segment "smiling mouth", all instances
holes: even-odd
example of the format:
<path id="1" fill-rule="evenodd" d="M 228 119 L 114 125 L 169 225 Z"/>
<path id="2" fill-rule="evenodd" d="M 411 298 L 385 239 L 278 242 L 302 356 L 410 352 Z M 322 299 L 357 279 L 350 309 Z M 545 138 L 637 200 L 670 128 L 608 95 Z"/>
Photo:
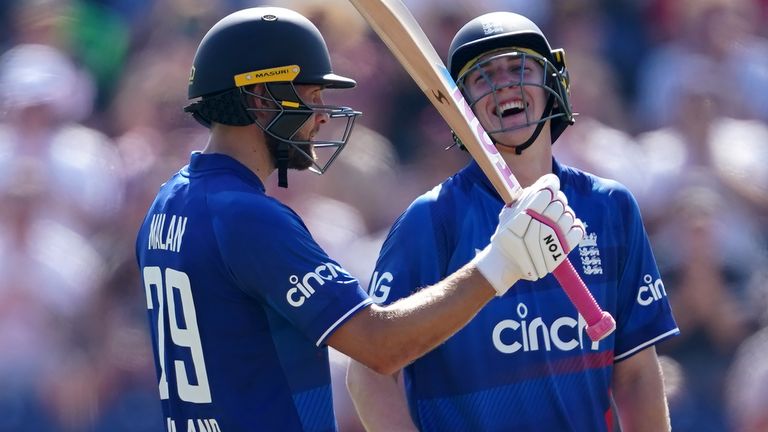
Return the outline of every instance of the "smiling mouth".
<path id="1" fill-rule="evenodd" d="M 523 112 L 529 105 L 521 100 L 516 100 L 518 101 L 513 101 L 504 103 L 496 107 L 495 112 L 496 115 L 503 118 L 517 115 Z"/>

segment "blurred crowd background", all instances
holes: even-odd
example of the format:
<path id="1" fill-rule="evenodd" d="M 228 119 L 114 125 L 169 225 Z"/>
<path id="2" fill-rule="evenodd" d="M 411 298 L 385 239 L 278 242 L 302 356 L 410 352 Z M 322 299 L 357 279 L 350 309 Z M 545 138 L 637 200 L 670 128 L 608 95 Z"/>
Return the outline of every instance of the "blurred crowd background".
<path id="1" fill-rule="evenodd" d="M 189 152 L 204 147 L 208 132 L 182 113 L 192 56 L 203 34 L 219 19 L 237 9 L 266 3 L 246 0 L 1 0 L 0 9 L 0 431 L 164 431 L 150 343 L 144 292 L 135 262 L 134 241 L 141 220 L 160 184 L 188 161 Z M 638 199 L 682 335 L 660 345 L 674 431 L 768 431 L 768 28 L 768 0 L 410 0 L 406 1 L 443 57 L 456 30 L 475 15 L 499 9 L 525 13 L 542 27 L 553 46 L 565 48 L 577 121 L 555 145 L 556 156 L 564 162 L 625 183 Z M 316 23 L 326 37 L 337 72 L 357 79 L 357 90 L 329 92 L 328 101 L 353 107 L 364 112 L 345 151 L 325 176 L 291 172 L 287 191 L 270 184 L 267 189 L 301 213 L 320 244 L 367 286 L 380 245 L 390 225 L 411 200 L 468 162 L 468 155 L 451 145 L 449 130 L 411 80 L 349 4 L 342 0 L 291 0 L 271 3 L 297 9 Z M 340 379 L 335 394 L 341 431 L 360 430 Z M 343 378 L 344 357 L 334 352 L 334 378 Z"/>

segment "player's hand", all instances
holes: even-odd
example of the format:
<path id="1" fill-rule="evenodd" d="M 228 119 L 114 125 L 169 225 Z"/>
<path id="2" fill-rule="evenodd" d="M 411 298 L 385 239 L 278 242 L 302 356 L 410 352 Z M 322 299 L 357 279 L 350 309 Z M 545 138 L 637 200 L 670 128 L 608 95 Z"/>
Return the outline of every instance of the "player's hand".
<path id="1" fill-rule="evenodd" d="M 488 246 L 476 256 L 473 261 L 479 270 L 497 291 L 497 295 L 501 296 L 519 279 L 534 281 L 553 271 L 579 243 L 585 232 L 583 224 L 568 205 L 566 197 L 559 189 L 559 179 L 553 174 L 547 174 L 532 185 L 525 189 L 519 200 L 511 206 L 505 206 L 500 213 L 498 226 Z"/>

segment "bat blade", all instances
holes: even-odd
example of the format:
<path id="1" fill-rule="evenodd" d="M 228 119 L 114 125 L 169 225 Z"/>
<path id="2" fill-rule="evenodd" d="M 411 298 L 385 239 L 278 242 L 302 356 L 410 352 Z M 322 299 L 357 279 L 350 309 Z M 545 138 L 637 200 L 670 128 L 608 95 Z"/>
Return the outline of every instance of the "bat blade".
<path id="1" fill-rule="evenodd" d="M 522 191 L 520 184 L 511 172 L 488 135 L 478 121 L 432 45 L 418 23 L 404 4 L 400 1 L 380 0 L 350 0 L 387 46 L 463 143 L 505 201 L 509 203 L 516 201 Z"/>
<path id="2" fill-rule="evenodd" d="M 522 188 L 486 132 L 477 119 L 423 30 L 407 8 L 400 0 L 350 0 L 417 84 L 464 145 L 498 192 L 505 203 L 509 204 L 515 202 L 522 192 Z M 615 330 L 615 322 L 609 313 L 603 312 L 567 258 L 553 273 L 574 305 L 587 322 L 587 333 L 594 342 L 607 336 Z"/>

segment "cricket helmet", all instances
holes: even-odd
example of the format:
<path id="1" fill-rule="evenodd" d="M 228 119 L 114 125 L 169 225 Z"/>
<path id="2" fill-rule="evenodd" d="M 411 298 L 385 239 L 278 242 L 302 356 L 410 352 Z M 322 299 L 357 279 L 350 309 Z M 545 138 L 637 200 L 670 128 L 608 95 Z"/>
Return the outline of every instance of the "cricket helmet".
<path id="1" fill-rule="evenodd" d="M 552 142 L 556 140 L 567 126 L 574 123 L 574 117 L 569 99 L 569 79 L 563 49 L 552 49 L 544 34 L 536 24 L 524 16 L 510 12 L 494 12 L 479 16 L 465 24 L 456 34 L 450 46 L 448 56 L 448 68 L 451 76 L 463 90 L 464 79 L 473 66 L 477 66 L 479 58 L 488 53 L 516 48 L 522 51 L 519 55 L 532 58 L 542 64 L 546 75 L 543 88 L 549 93 L 551 108 L 550 112 L 545 112 L 541 119 L 535 119 L 530 123 L 542 123 L 549 119 Z"/>
<path id="2" fill-rule="evenodd" d="M 280 185 L 287 184 L 284 180 L 286 155 L 290 146 L 312 160 L 311 170 L 323 174 L 346 144 L 355 120 L 361 113 L 346 107 L 326 105 L 311 105 L 300 99 L 294 85 L 319 85 L 325 88 L 353 88 L 357 82 L 333 72 L 328 48 L 319 30 L 310 20 L 295 11 L 278 7 L 255 7 L 234 12 L 217 22 L 204 36 L 197 49 L 189 77 L 188 98 L 194 101 L 184 109 L 207 128 L 213 122 L 234 126 L 245 126 L 255 123 L 267 134 L 281 142 L 281 150 L 272 151 L 280 173 Z M 331 119 L 346 121 L 346 126 L 339 128 L 340 138 L 324 141 L 300 140 L 294 135 L 316 113 L 323 113 Z M 332 148 L 336 150 L 323 166 L 316 163 L 314 156 L 305 151 L 310 144 L 315 148 Z M 253 107 L 248 98 L 258 98 L 272 101 L 269 109 Z M 257 117 L 256 112 L 273 111 L 275 116 L 263 124 Z M 264 86 L 265 94 L 256 94 L 251 91 L 257 83 Z"/>
<path id="3" fill-rule="evenodd" d="M 246 84 L 248 80 L 238 81 L 238 77 L 245 78 L 244 74 L 295 65 L 301 69 L 293 81 L 297 84 L 318 84 L 330 88 L 351 88 L 357 84 L 354 80 L 333 73 L 329 54 L 325 41 L 316 26 L 304 16 L 292 10 L 276 7 L 256 7 L 238 11 L 227 16 L 214 25 L 203 38 L 197 50 L 189 80 L 188 99 L 208 96 Z M 253 77 L 254 81 L 271 77 Z"/>

